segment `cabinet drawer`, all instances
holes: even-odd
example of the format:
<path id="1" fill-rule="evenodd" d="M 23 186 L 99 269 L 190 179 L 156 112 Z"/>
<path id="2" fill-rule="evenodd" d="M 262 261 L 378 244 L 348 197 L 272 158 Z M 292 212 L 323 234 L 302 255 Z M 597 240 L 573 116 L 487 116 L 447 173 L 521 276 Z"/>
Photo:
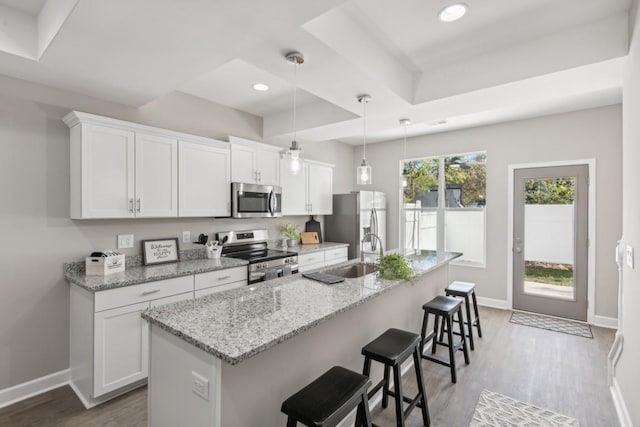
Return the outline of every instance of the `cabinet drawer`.
<path id="1" fill-rule="evenodd" d="M 318 263 L 309 264 L 305 265 L 299 264 L 299 272 L 302 273 L 313 270 L 321 268 L 325 266 L 326 265 L 322 262 Z"/>
<path id="2" fill-rule="evenodd" d="M 185 300 L 192 300 L 194 296 L 193 295 L 193 291 L 188 292 L 171 296 L 157 299 L 150 301 L 150 308 L 152 309 L 156 307 L 168 304 Z"/>
<path id="3" fill-rule="evenodd" d="M 307 254 L 302 254 L 298 255 L 298 263 L 300 267 L 305 267 L 312 264 L 324 264 L 325 258 L 324 251 L 320 251 Z"/>
<path id="4" fill-rule="evenodd" d="M 195 289 L 197 290 L 226 284 L 241 281 L 246 281 L 248 277 L 247 267 L 243 266 L 244 267 L 238 267 L 198 274 L 195 275 Z"/>
<path id="5" fill-rule="evenodd" d="M 325 258 L 327 263 L 328 263 L 332 260 L 342 260 L 346 261 L 348 257 L 348 247 L 342 247 L 338 248 L 332 249 L 327 249 L 325 252 Z"/>
<path id="6" fill-rule="evenodd" d="M 194 286 L 193 275 L 188 275 L 164 280 L 156 281 L 109 290 L 97 292 L 95 295 L 95 311 L 97 312 L 108 309 L 152 300 L 192 291 Z"/>
<path id="7" fill-rule="evenodd" d="M 244 281 L 231 283 L 226 284 L 207 288 L 198 290 L 195 291 L 195 298 L 197 298 L 208 295 L 224 291 L 238 288 L 243 287 L 247 285 L 247 280 L 245 279 Z"/>

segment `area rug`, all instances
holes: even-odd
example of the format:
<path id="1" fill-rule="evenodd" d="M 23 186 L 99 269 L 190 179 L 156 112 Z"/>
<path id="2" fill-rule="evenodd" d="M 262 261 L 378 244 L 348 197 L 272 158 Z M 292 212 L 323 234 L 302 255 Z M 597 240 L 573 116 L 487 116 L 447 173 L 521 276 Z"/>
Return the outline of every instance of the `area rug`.
<path id="1" fill-rule="evenodd" d="M 511 323 L 523 325 L 558 332 L 574 335 L 587 338 L 593 338 L 593 336 L 590 325 L 578 322 L 539 315 L 514 311 L 512 314 L 510 321 Z"/>
<path id="2" fill-rule="evenodd" d="M 471 427 L 505 427 L 510 426 L 525 427 L 542 426 L 546 427 L 561 426 L 579 426 L 578 421 L 574 418 L 563 415 L 528 404 L 498 393 L 493 392 L 485 389 L 480 394 L 470 426 Z"/>

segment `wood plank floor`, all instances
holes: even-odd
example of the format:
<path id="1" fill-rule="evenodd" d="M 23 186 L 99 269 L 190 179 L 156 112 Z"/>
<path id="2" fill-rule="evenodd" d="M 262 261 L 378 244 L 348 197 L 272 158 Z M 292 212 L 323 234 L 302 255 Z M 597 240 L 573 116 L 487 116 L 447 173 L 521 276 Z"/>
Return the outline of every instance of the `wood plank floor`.
<path id="1" fill-rule="evenodd" d="M 614 331 L 593 327 L 594 340 L 508 323 L 511 312 L 481 307 L 481 315 L 484 337 L 476 341 L 476 350 L 471 353 L 471 364 L 465 367 L 462 354 L 458 354 L 458 384 L 451 384 L 448 368 L 426 361 L 422 361 L 433 427 L 447 427 L 468 426 L 480 393 L 484 388 L 548 409 L 577 418 L 582 426 L 618 426 L 617 416 L 607 385 L 607 354 L 614 337 Z M 147 425 L 146 408 L 146 388 L 138 389 L 100 406 L 86 411 L 69 386 L 65 386 L 0 410 L 0 426 L 66 426 L 85 426 L 142 427 Z M 395 415 L 392 400 L 387 410 L 376 409 L 373 413 L 375 423 L 380 426 L 395 426 Z M 411 369 L 405 376 L 403 385 L 407 395 L 414 395 L 416 388 Z M 422 425 L 419 410 L 414 410 L 407 422 L 407 427 Z M 446 349 L 442 348 L 437 352 L 443 356 Z"/>

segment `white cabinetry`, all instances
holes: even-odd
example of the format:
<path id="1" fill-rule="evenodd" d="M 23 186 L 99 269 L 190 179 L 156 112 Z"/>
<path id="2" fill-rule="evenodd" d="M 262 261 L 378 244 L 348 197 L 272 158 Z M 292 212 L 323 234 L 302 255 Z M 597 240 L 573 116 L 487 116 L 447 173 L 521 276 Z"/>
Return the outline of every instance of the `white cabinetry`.
<path id="1" fill-rule="evenodd" d="M 230 151 L 228 143 L 139 124 L 74 111 L 65 116 L 64 121 L 70 128 L 70 145 L 71 218 L 115 218 L 201 216 L 230 216 Z"/>
<path id="2" fill-rule="evenodd" d="M 147 134 L 140 132 L 136 132 L 135 137 L 136 156 L 135 179 L 135 216 L 140 217 L 166 217 L 177 216 L 178 210 L 178 144 L 175 138 Z"/>
<path id="3" fill-rule="evenodd" d="M 231 170 L 232 182 L 251 183 L 266 185 L 280 185 L 280 154 L 281 148 L 236 137 L 228 137 L 231 144 L 231 157 L 232 161 Z"/>
<path id="4" fill-rule="evenodd" d="M 236 268 L 221 270 L 205 273 L 195 275 L 195 298 L 227 290 L 234 289 L 246 286 L 248 282 L 247 267 L 240 267 Z"/>
<path id="5" fill-rule="evenodd" d="M 282 209 L 283 215 L 304 215 L 308 214 L 317 215 L 328 215 L 332 214 L 333 174 L 333 165 L 307 160 L 303 164 L 298 174 L 294 175 L 290 172 L 287 162 L 281 162 Z"/>
<path id="6" fill-rule="evenodd" d="M 230 167 L 230 153 L 229 144 L 221 142 L 213 143 L 204 143 L 179 140 L 179 217 L 197 217 L 230 216 L 230 184 L 231 180 Z"/>
<path id="7" fill-rule="evenodd" d="M 302 254 L 298 255 L 298 264 L 300 273 L 336 264 L 344 263 L 348 261 L 348 247 L 338 247 L 336 248 L 330 248 L 310 253 Z"/>

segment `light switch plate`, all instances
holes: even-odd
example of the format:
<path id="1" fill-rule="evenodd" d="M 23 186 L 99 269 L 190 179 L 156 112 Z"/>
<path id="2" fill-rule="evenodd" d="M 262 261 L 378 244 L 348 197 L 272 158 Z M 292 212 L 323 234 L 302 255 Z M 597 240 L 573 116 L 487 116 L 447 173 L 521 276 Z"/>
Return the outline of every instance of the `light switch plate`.
<path id="1" fill-rule="evenodd" d="M 634 249 L 632 246 L 628 245 L 627 244 L 625 253 L 626 255 L 626 263 L 629 268 L 634 269 Z"/>
<path id="2" fill-rule="evenodd" d="M 133 248 L 134 244 L 134 235 L 132 234 L 127 234 L 123 235 L 119 235 L 117 236 L 118 240 L 118 246 L 117 244 L 118 249 L 120 249 Z"/>
<path id="3" fill-rule="evenodd" d="M 192 370 L 192 392 L 204 399 L 205 401 L 209 401 L 209 380 L 200 375 Z"/>
<path id="4" fill-rule="evenodd" d="M 182 236 L 182 243 L 190 243 L 191 239 L 190 235 L 190 231 L 183 231 Z"/>

